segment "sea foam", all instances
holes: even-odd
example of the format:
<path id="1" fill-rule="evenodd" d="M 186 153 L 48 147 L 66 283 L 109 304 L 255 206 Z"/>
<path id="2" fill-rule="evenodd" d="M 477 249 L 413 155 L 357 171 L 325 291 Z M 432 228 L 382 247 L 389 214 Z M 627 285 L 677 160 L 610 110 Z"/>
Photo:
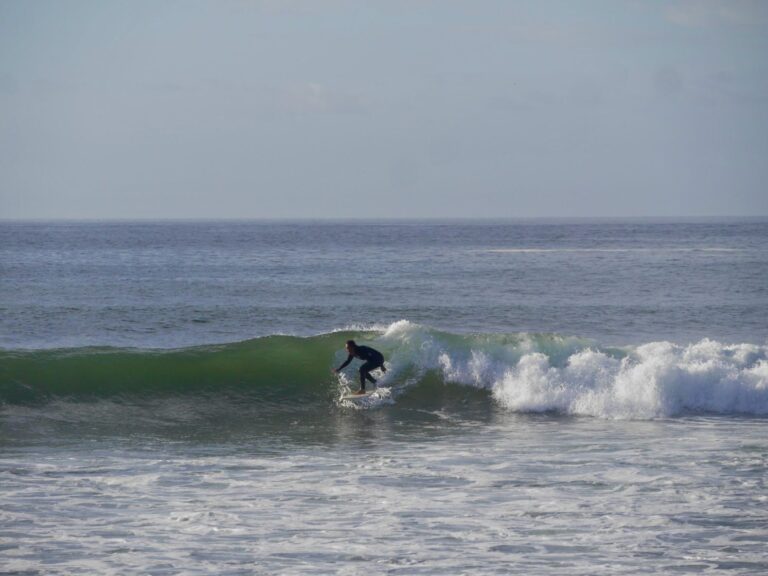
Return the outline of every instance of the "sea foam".
<path id="1" fill-rule="evenodd" d="M 411 381 L 416 383 L 425 372 L 437 371 L 444 381 L 488 389 L 499 404 L 510 410 L 524 412 L 553 412 L 609 418 L 633 418 L 642 419 L 671 416 L 691 412 L 758 415 L 768 415 L 768 351 L 766 347 L 752 344 L 724 344 L 707 338 L 685 346 L 669 342 L 652 342 L 633 347 L 605 348 L 587 340 L 553 335 L 459 335 L 443 333 L 402 321 L 390 326 L 381 338 L 382 343 L 392 346 L 392 363 L 395 370 L 412 371 Z"/>

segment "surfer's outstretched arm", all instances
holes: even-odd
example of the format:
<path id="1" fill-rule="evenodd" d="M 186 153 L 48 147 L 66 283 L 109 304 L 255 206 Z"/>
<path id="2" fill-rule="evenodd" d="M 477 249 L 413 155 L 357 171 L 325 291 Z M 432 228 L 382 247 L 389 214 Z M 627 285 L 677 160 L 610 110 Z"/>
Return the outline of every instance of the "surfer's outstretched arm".
<path id="1" fill-rule="evenodd" d="M 335 369 L 334 370 L 336 373 L 340 371 L 350 364 L 354 357 L 351 353 L 347 359 L 342 365 Z"/>

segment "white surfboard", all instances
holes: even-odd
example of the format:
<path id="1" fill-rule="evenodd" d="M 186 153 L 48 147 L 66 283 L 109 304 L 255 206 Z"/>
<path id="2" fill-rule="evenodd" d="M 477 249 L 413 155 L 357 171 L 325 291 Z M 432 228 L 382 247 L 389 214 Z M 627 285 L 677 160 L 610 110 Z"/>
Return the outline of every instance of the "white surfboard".
<path id="1" fill-rule="evenodd" d="M 366 392 L 363 394 L 351 394 L 343 395 L 340 400 L 349 400 L 353 401 L 358 400 L 365 399 L 369 397 L 376 392 Z"/>

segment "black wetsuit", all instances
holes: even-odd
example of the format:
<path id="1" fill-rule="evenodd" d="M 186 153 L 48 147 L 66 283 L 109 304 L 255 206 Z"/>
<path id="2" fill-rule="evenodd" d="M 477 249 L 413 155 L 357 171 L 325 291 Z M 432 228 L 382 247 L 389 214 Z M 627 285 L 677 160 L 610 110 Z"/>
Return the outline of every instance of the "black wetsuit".
<path id="1" fill-rule="evenodd" d="M 369 373 L 375 369 L 380 368 L 385 371 L 383 355 L 375 349 L 365 346 L 357 346 L 353 354 L 350 354 L 346 361 L 339 367 L 339 371 L 344 368 L 356 357 L 365 361 L 359 370 L 360 376 L 361 390 L 365 390 L 365 385 L 366 379 L 375 384 L 376 380 Z"/>

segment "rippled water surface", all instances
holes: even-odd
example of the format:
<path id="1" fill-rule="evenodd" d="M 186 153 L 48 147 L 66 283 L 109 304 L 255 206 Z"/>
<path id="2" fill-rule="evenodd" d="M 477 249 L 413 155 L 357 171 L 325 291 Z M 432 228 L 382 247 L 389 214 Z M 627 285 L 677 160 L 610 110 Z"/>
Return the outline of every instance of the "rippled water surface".
<path id="1" fill-rule="evenodd" d="M 424 415 L 421 431 L 378 414 L 338 421 L 337 438 L 322 445 L 260 447 L 258 442 L 198 443 L 141 438 L 5 448 L 0 466 L 4 495 L 3 557 L 6 570 L 61 574 L 84 572 L 108 574 L 141 573 L 160 574 L 385 573 L 394 574 L 521 573 L 573 574 L 708 573 L 758 574 L 768 570 L 768 491 L 765 486 L 768 454 L 763 421 L 698 418 L 644 422 L 629 422 L 499 414 L 486 421 L 450 421 L 450 414 Z M 448 428 L 428 425 L 448 418 Z"/>

